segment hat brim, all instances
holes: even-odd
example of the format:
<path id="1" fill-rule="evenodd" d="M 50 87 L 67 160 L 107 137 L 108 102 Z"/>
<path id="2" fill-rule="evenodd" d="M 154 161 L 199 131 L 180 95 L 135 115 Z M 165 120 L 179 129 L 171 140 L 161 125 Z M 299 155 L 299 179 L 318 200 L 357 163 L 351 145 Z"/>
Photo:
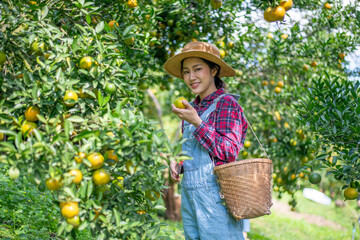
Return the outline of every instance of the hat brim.
<path id="1" fill-rule="evenodd" d="M 236 71 L 232 68 L 221 59 L 210 53 L 209 53 L 202 51 L 190 51 L 186 52 L 180 53 L 170 58 L 165 62 L 164 67 L 164 68 L 169 74 L 179 78 L 182 79 L 181 72 L 181 61 L 186 58 L 193 57 L 197 57 L 205 59 L 215 63 L 219 65 L 220 66 L 220 70 L 219 77 L 229 77 L 236 76 Z"/>

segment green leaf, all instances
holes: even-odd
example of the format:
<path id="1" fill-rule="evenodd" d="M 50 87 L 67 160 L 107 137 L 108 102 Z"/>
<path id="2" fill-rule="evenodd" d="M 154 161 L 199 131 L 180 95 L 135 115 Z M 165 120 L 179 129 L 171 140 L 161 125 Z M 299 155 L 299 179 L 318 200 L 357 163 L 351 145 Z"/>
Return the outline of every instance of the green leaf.
<path id="1" fill-rule="evenodd" d="M 69 138 L 70 124 L 70 122 L 66 119 L 65 118 L 64 125 L 64 129 L 66 138 Z"/>
<path id="2" fill-rule="evenodd" d="M 89 25 L 91 24 L 91 18 L 89 14 L 86 15 L 86 20 Z"/>
<path id="3" fill-rule="evenodd" d="M 104 21 L 102 21 L 98 23 L 95 29 L 96 33 L 100 33 L 104 28 L 105 24 L 104 26 Z"/>
<path id="4" fill-rule="evenodd" d="M 72 122 L 77 122 L 78 123 L 86 121 L 81 117 L 76 115 L 74 115 L 66 119 Z"/>
<path id="5" fill-rule="evenodd" d="M 87 192 L 87 198 L 89 199 L 93 191 L 93 182 L 92 181 L 88 181 Z"/>
<path id="6" fill-rule="evenodd" d="M 135 26 L 136 25 L 131 25 L 127 27 L 126 27 L 124 31 L 123 32 L 123 36 L 126 37 L 128 36 L 126 36 Z"/>
<path id="7" fill-rule="evenodd" d="M 86 139 L 91 138 L 89 137 L 95 136 L 95 132 L 87 130 L 85 130 L 83 131 L 75 137 L 74 136 L 73 142 L 78 142 L 80 140 L 85 138 Z"/>

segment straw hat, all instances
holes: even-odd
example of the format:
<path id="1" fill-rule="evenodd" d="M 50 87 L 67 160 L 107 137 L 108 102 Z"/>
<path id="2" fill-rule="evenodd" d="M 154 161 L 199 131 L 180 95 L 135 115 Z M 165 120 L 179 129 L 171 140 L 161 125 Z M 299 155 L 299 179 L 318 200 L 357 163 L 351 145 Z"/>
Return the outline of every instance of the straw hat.
<path id="1" fill-rule="evenodd" d="M 166 61 L 164 65 L 164 69 L 171 75 L 175 76 L 182 79 L 181 74 L 181 61 L 186 58 L 193 57 L 197 57 L 205 59 L 215 63 L 220 66 L 220 72 L 219 77 L 228 77 L 235 76 L 236 74 L 235 70 L 225 63 L 220 57 L 220 52 L 216 46 L 212 44 L 205 42 L 190 42 L 184 46 L 182 52 L 170 58 Z"/>

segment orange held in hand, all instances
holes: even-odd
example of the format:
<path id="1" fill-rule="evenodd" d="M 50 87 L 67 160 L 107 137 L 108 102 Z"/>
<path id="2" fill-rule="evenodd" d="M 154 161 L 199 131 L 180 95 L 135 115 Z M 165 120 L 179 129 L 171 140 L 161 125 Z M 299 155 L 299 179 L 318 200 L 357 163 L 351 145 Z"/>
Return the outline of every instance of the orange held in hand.
<path id="1" fill-rule="evenodd" d="M 178 97 L 180 98 L 177 98 L 174 102 L 175 107 L 182 109 L 185 109 L 186 108 L 182 101 L 185 100 L 185 101 L 187 100 L 183 97 Z"/>

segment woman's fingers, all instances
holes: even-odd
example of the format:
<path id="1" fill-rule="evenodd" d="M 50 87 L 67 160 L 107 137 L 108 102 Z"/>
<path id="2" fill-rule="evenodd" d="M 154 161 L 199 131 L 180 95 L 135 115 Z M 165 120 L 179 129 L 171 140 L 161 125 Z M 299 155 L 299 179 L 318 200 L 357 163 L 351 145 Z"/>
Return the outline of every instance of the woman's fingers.
<path id="1" fill-rule="evenodd" d="M 170 169 L 171 177 L 175 182 L 179 182 L 179 174 L 178 170 L 179 166 L 177 162 L 172 161 L 170 164 Z"/>

